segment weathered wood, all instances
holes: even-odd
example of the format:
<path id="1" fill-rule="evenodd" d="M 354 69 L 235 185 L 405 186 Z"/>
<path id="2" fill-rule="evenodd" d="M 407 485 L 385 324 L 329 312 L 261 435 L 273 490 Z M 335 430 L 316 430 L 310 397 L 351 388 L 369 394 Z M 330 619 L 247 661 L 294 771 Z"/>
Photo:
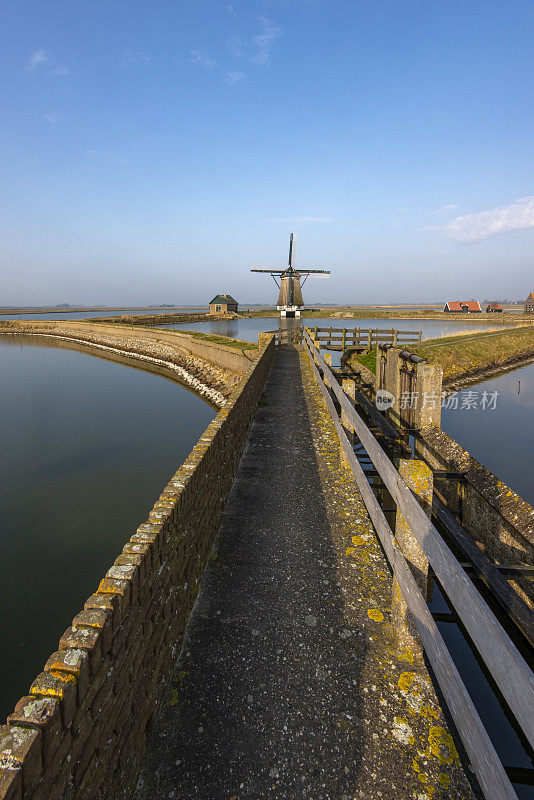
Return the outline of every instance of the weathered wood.
<path id="1" fill-rule="evenodd" d="M 440 497 L 435 494 L 433 502 L 433 512 L 438 520 L 443 524 L 465 556 L 469 559 L 482 579 L 490 589 L 500 604 L 518 626 L 530 643 L 534 645 L 534 614 L 505 579 L 500 571 L 496 568 L 446 507 Z"/>
<path id="2" fill-rule="evenodd" d="M 464 625 L 530 744 L 534 747 L 534 675 L 515 646 L 455 558 L 422 508 L 403 482 L 396 469 L 334 380 L 330 370 L 319 353 L 317 361 L 344 411 L 351 417 L 356 434 L 372 460 L 386 486 L 428 558 L 433 569 L 460 617 Z M 313 346 L 307 336 L 307 346 Z"/>
<path id="3" fill-rule="evenodd" d="M 331 397 L 321 378 L 317 367 L 311 358 L 311 365 L 338 434 L 346 458 L 351 468 L 384 550 L 408 605 L 424 647 L 459 733 L 470 761 L 487 800 L 517 800 L 517 796 L 465 686 L 435 622 L 396 542 L 382 510 L 370 486 L 342 427 Z M 309 346 L 309 336 L 305 342 Z"/>

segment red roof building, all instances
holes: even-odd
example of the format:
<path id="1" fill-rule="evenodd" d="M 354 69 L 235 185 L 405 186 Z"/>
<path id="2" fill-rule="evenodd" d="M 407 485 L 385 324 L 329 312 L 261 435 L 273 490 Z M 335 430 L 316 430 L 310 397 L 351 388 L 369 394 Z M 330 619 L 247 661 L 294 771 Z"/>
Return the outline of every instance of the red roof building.
<path id="1" fill-rule="evenodd" d="M 451 313 L 481 313 L 482 310 L 478 301 L 471 300 L 467 301 L 452 301 L 445 303 L 444 312 Z"/>
<path id="2" fill-rule="evenodd" d="M 490 303 L 486 308 L 486 313 L 501 313 L 503 312 L 503 308 L 501 304 L 497 303 Z"/>

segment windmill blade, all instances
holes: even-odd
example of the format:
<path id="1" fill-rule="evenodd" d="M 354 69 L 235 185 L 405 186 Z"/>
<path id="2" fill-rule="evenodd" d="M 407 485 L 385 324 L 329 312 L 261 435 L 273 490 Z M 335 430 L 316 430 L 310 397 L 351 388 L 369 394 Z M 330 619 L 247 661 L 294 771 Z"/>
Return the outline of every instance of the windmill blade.
<path id="1" fill-rule="evenodd" d="M 252 266 L 250 271 L 274 274 L 280 274 L 284 271 L 283 269 L 267 268 L 261 268 Z"/>
<path id="2" fill-rule="evenodd" d="M 296 271 L 302 274 L 330 274 L 330 270 L 320 269 L 313 269 L 301 268 L 299 267 Z"/>

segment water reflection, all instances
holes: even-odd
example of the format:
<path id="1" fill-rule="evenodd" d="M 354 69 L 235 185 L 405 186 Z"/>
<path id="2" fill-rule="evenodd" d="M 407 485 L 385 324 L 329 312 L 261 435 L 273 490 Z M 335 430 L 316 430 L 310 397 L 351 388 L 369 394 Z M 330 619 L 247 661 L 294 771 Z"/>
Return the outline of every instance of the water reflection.
<path id="1" fill-rule="evenodd" d="M 481 393 L 485 390 L 488 394 L 498 392 L 496 407 L 492 410 L 480 408 L 480 403 L 473 409 L 442 409 L 442 426 L 444 430 L 470 452 L 477 459 L 528 502 L 534 505 L 534 427 L 533 423 L 534 401 L 534 363 L 521 368 L 511 371 L 469 387 L 468 391 Z"/>
<path id="2" fill-rule="evenodd" d="M 76 351 L 36 345 L 35 340 L 0 336 L 0 372 L 3 381 L 0 396 L 0 558 L 3 567 L 0 594 L 2 616 L 0 651 L 11 655 L 0 664 L 0 711 L 5 717 L 42 667 L 61 636 L 136 527 L 144 521 L 160 491 L 191 450 L 203 430 L 215 416 L 215 410 L 179 384 L 140 370 L 135 370 Z"/>
<path id="3" fill-rule="evenodd" d="M 254 318 L 231 320 L 213 320 L 194 323 L 187 323 L 160 325 L 162 327 L 199 331 L 257 342 L 257 337 L 259 332 L 278 329 L 279 325 L 292 327 L 298 324 L 311 327 L 327 328 L 327 327 L 352 329 L 356 327 L 389 329 L 394 328 L 405 331 L 417 331 L 422 330 L 424 339 L 429 338 L 454 335 L 460 333 L 481 331 L 492 327 L 491 322 L 452 322 L 436 320 L 416 320 L 364 318 L 350 319 L 337 318 L 323 319 L 304 317 L 300 319 L 282 319 L 278 318 Z"/>

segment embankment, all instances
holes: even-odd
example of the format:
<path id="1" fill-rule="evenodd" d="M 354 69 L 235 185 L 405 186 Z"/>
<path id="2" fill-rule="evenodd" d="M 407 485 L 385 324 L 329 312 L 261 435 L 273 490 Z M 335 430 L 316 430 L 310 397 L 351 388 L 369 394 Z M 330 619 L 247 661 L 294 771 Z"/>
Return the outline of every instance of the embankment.
<path id="1" fill-rule="evenodd" d="M 35 337 L 52 337 L 65 343 L 71 342 L 73 346 L 89 348 L 112 360 L 124 362 L 125 358 L 133 360 L 140 366 L 149 368 L 181 382 L 219 407 L 223 406 L 227 396 L 237 384 L 256 356 L 258 349 L 249 343 L 234 341 L 237 346 L 231 347 L 191 334 L 175 331 L 158 330 L 80 321 L 36 322 L 21 321 L 17 322 L 0 322 L 0 335 L 29 335 Z"/>
<path id="2" fill-rule="evenodd" d="M 161 494 L 146 522 L 137 529 L 80 613 L 60 639 L 58 650 L 54 652 L 0 731 L 0 799 L 5 800 L 115 800 L 128 797 L 135 782 L 145 745 L 146 729 L 154 718 L 169 676 L 180 649 L 183 633 L 191 612 L 251 422 L 272 363 L 275 342 L 271 339 L 257 352 L 216 417 Z"/>
<path id="3" fill-rule="evenodd" d="M 428 340 L 410 349 L 433 364 L 439 364 L 443 370 L 443 387 L 449 390 L 473 383 L 490 376 L 521 366 L 534 360 L 534 327 L 525 326 L 497 332 L 493 331 Z"/>

